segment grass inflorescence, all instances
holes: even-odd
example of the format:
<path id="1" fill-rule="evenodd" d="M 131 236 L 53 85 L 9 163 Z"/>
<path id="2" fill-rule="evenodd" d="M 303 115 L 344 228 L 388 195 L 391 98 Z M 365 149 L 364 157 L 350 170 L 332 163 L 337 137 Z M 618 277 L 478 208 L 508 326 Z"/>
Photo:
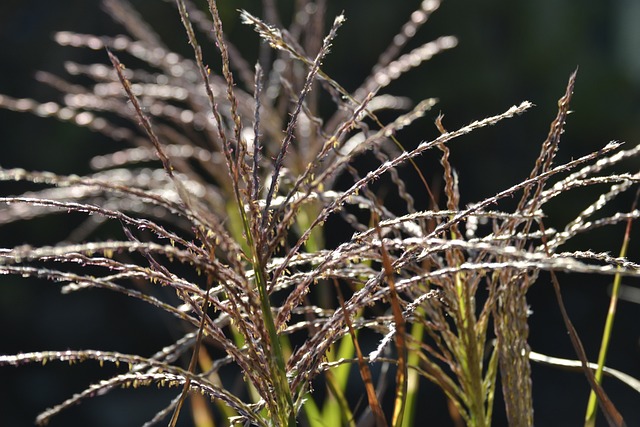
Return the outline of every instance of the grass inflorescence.
<path id="1" fill-rule="evenodd" d="M 628 212 L 602 213 L 614 198 L 638 185 L 639 174 L 605 171 L 640 153 L 640 146 L 626 148 L 615 142 L 565 163 L 555 162 L 578 73 L 572 73 L 547 136 L 526 180 L 469 205 L 463 205 L 449 147 L 456 138 L 526 112 L 533 105 L 526 101 L 453 130 L 447 130 L 440 115 L 434 121 L 439 136 L 410 145 L 397 136 L 400 130 L 427 116 L 438 101 L 430 98 L 414 104 L 384 91 L 390 83 L 458 42 L 448 35 L 404 53 L 407 44 L 440 4 L 435 0 L 423 0 L 357 90 L 349 91 L 324 71 L 323 64 L 346 19 L 339 14 L 323 34 L 326 3 L 312 0 L 297 1 L 289 29 L 282 26 L 273 2 L 263 1 L 265 20 L 241 10 L 238 18 L 255 30 L 262 42 L 254 68 L 227 39 L 216 0 L 208 0 L 206 14 L 189 0 L 175 1 L 193 55 L 190 59 L 171 51 L 125 0 L 104 0 L 105 8 L 130 34 L 110 38 L 62 31 L 55 36 L 59 44 L 104 51 L 105 64 L 67 64 L 68 71 L 93 82 L 80 86 L 48 74 L 42 79 L 65 94 L 64 104 L 0 97 L 1 107 L 49 116 L 90 128 L 131 147 L 92 158 L 93 173 L 82 176 L 0 168 L 0 180 L 37 184 L 35 191 L 0 197 L 0 223 L 5 227 L 22 220 L 64 211 L 87 215 L 74 240 L 47 246 L 22 246 L 0 249 L 0 273 L 60 282 L 63 293 L 100 288 L 137 299 L 169 314 L 187 330 L 174 343 L 149 356 L 92 350 L 43 351 L 0 356 L 0 365 L 92 360 L 116 365 L 120 371 L 40 414 L 39 425 L 77 403 L 121 387 L 157 386 L 175 389 L 175 397 L 144 425 L 176 424 L 191 395 L 191 412 L 200 411 L 195 394 L 203 394 L 213 403 L 203 416 L 225 425 L 288 426 L 416 425 L 420 378 L 436 383 L 449 400 L 451 417 L 466 426 L 491 426 L 498 386 L 510 426 L 533 426 L 531 359 L 560 365 L 555 359 L 532 352 L 528 344 L 528 291 L 544 272 L 549 272 L 564 311 L 556 272 L 640 277 L 640 266 L 625 258 L 588 250 L 562 250 L 565 243 L 594 229 L 634 221 L 640 214 L 635 206 Z M 564 228 L 547 228 L 546 204 L 577 188 L 607 188 Z M 595 378 L 567 315 L 563 316 L 585 374 L 610 425 L 625 423 L 599 384 L 604 359 Z M 414 160 L 422 156 L 435 156 L 441 164 L 442 191 L 434 190 Z M 358 372 L 366 394 L 365 409 L 347 397 L 351 372 Z M 395 189 L 402 206 L 388 206 L 376 195 L 374 183 L 382 180 Z M 218 48 L 221 68 L 208 67 L 202 54 L 204 46 Z M 91 237 L 103 223 L 115 223 L 117 231 L 105 239 Z M 240 392 L 221 377 L 221 369 L 245 380 Z M 363 334 L 380 337 L 369 354 L 360 341 Z M 430 209 L 416 209 L 416 198 L 429 199 Z M 171 290 L 169 298 L 152 291 L 156 286 Z M 415 176 L 419 191 L 406 183 L 406 176 Z M 516 201 L 512 210 L 503 209 L 505 198 Z M 327 392 L 314 392 L 319 383 Z"/>

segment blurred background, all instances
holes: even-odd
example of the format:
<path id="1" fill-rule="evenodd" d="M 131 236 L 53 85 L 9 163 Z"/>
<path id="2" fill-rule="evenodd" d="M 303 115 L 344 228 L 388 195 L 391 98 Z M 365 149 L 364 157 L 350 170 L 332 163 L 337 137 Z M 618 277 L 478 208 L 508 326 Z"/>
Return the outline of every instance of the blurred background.
<path id="1" fill-rule="evenodd" d="M 527 99 L 537 106 L 524 115 L 466 136 L 451 143 L 453 165 L 458 170 L 464 204 L 487 197 L 526 178 L 547 134 L 570 73 L 579 68 L 572 109 L 557 159 L 559 163 L 601 148 L 610 140 L 627 141 L 629 146 L 640 142 L 640 2 L 633 0 L 539 0 L 535 2 L 515 2 L 504 0 L 448 0 L 435 12 L 406 50 L 443 35 L 455 35 L 460 45 L 440 55 L 393 83 L 386 91 L 416 100 L 434 96 L 440 100 L 431 115 L 400 136 L 407 148 L 438 134 L 432 122 L 440 111 L 448 130 L 500 112 Z M 0 276 L 0 354 L 42 350 L 97 349 L 148 355 L 171 342 L 164 317 L 143 305 L 106 292 L 90 291 L 61 296 L 57 284 Z M 105 53 L 55 45 L 52 35 L 61 30 L 112 36 L 124 30 L 101 9 L 99 0 L 5 0 L 0 3 L 0 94 L 46 101 L 60 101 L 57 92 L 34 80 L 35 71 L 42 70 L 65 76 L 63 61 L 108 62 Z M 109 152 L 120 146 L 100 135 L 74 125 L 0 109 L 0 166 L 78 174 L 89 171 L 87 160 L 93 155 Z M 347 18 L 324 65 L 325 71 L 348 89 L 355 90 L 405 21 L 419 5 L 418 0 L 329 0 L 329 18 L 343 10 Z M 54 363 L 44 366 L 0 367 L 0 426 L 31 426 L 37 414 L 109 374 L 88 363 L 72 367 Z M 54 418 L 51 426 L 91 426 L 141 425 L 166 404 L 174 393 L 149 389 L 116 391 L 106 397 L 97 397 Z M 582 374 L 533 364 L 533 385 L 536 423 L 540 426 L 581 426 L 589 388 Z M 583 276 L 560 276 L 567 308 L 590 358 L 595 361 L 608 303 L 609 277 Z M 553 356 L 575 358 L 547 277 L 543 274 L 528 296 L 533 314 L 529 341 L 533 350 Z M 640 379 L 640 305 L 621 300 L 607 365 Z M 51 244 L 64 236 L 74 216 L 63 216 L 0 228 L 0 245 Z M 171 48 L 190 56 L 183 29 L 171 1 L 131 1 Z M 228 37 L 254 61 L 258 39 L 251 29 L 241 26 L 236 9 L 245 8 L 260 17 L 260 1 L 219 0 Z M 605 388 L 630 425 L 640 425 L 640 396 L 626 386 L 607 378 Z M 547 212 L 556 224 L 565 224 L 598 196 L 584 191 Z M 582 249 L 619 251 L 624 227 L 609 228 L 579 242 Z M 442 413 L 442 396 L 424 394 L 425 425 L 446 426 L 449 421 Z M 640 253 L 637 223 L 628 256 L 637 261 Z M 619 210 L 629 210 L 631 200 L 621 200 Z M 496 426 L 505 425 L 498 404 Z M 293 0 L 278 2 L 284 11 L 293 4 Z M 625 165 L 635 173 L 638 163 Z M 627 280 L 625 284 L 638 287 L 637 281 Z"/>

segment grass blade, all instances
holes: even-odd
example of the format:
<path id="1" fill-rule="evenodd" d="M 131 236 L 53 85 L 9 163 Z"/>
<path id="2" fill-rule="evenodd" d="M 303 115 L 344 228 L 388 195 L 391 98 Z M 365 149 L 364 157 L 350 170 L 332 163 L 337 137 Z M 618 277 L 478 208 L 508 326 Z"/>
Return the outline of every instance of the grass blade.
<path id="1" fill-rule="evenodd" d="M 597 368 L 594 377 L 596 383 L 601 384 L 604 369 L 615 317 L 622 276 L 617 273 L 614 278 L 609 307 L 598 357 Z M 594 427 L 595 425 L 597 410 L 597 396 L 594 390 L 591 390 L 588 402 L 585 419 L 585 427 Z M 622 246 L 619 255 L 621 258 L 626 257 L 631 234 L 632 221 L 630 217 L 627 222 Z M 640 193 L 640 188 L 636 193 L 632 206 L 631 211 L 635 211 Z"/>
<path id="2" fill-rule="evenodd" d="M 394 278 L 394 272 L 391 260 L 383 241 L 382 231 L 379 225 L 379 220 L 374 210 L 374 224 L 380 240 L 380 248 L 385 276 L 389 289 L 389 297 L 395 324 L 395 340 L 397 355 L 396 391 L 395 395 L 394 408 L 391 426 L 398 427 L 402 425 L 405 408 L 407 391 L 407 377 L 408 373 L 407 360 L 407 349 L 405 338 L 406 325 L 396 288 Z"/>
<path id="3" fill-rule="evenodd" d="M 341 307 L 344 312 L 344 320 L 348 328 L 350 334 L 352 338 L 357 357 L 359 370 L 365 386 L 368 402 L 376 423 L 376 427 L 387 427 L 387 423 L 381 406 L 374 387 L 371 372 L 365 360 L 359 344 L 357 340 L 354 328 L 351 320 L 351 316 L 345 304 L 340 290 L 337 281 L 334 282 L 335 287 Z"/>

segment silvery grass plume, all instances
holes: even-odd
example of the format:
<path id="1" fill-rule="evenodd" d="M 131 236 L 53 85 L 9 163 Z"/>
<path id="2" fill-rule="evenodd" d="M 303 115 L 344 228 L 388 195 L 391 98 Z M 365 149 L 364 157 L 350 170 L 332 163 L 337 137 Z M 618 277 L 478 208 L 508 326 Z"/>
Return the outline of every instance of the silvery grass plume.
<path id="1" fill-rule="evenodd" d="M 271 426 L 359 424 L 372 419 L 378 425 L 414 425 L 416 386 L 423 377 L 439 385 L 452 404 L 452 414 L 471 427 L 491 425 L 498 374 L 510 426 L 533 426 L 527 293 L 542 271 L 640 276 L 637 263 L 605 253 L 562 250 L 567 242 L 594 229 L 636 219 L 640 211 L 601 214 L 611 201 L 638 184 L 639 174 L 606 172 L 640 150 L 613 142 L 594 152 L 562 164 L 554 163 L 576 79 L 573 72 L 540 153 L 525 181 L 468 206 L 461 206 L 457 176 L 448 154 L 455 138 L 525 112 L 533 105 L 528 101 L 450 132 L 437 117 L 439 136 L 405 149 L 395 134 L 427 114 L 437 101 L 430 98 L 416 104 L 384 92 L 392 81 L 458 42 L 448 35 L 406 52 L 405 45 L 439 6 L 439 1 L 425 0 L 406 23 L 358 89 L 349 92 L 321 68 L 346 18 L 340 14 L 323 34 L 326 1 L 297 1 L 289 28 L 282 27 L 273 1 L 263 0 L 264 20 L 242 10 L 239 18 L 254 29 L 262 40 L 259 62 L 253 68 L 225 36 L 216 0 L 209 0 L 206 14 L 188 0 L 175 2 L 194 55 L 189 59 L 171 51 L 125 0 L 103 0 L 104 7 L 129 33 L 112 38 L 64 32 L 56 34 L 57 43 L 105 52 L 105 64 L 66 63 L 68 74 L 93 82 L 81 85 L 41 72 L 40 79 L 63 93 L 63 104 L 0 96 L 1 107 L 74 122 L 131 146 L 90 160 L 94 173 L 82 176 L 0 168 L 0 180 L 35 184 L 32 191 L 0 197 L 0 222 L 3 226 L 52 213 L 77 212 L 87 216 L 67 241 L 40 247 L 25 245 L 0 250 L 0 273 L 60 282 L 63 294 L 100 287 L 142 301 L 168 313 L 190 330 L 172 344 L 149 356 L 90 350 L 47 351 L 0 356 L 0 366 L 55 361 L 114 363 L 120 371 L 40 414 L 38 425 L 79 402 L 120 387 L 174 387 L 176 397 L 144 425 L 176 424 L 187 396 L 206 395 L 213 403 L 207 416 L 226 424 Z M 545 205 L 576 188 L 608 188 L 563 229 L 545 228 Z M 445 190 L 434 194 L 413 161 L 420 156 L 439 157 Z M 362 375 L 369 409 L 358 409 L 344 396 L 351 365 Z M 405 206 L 385 206 L 371 188 L 380 179 L 394 186 Z M 619 413 L 584 369 L 612 426 L 623 424 Z M 411 194 L 397 170 L 404 167 L 422 181 L 423 194 Z M 357 338 L 367 330 L 381 336 L 374 352 L 363 353 Z M 220 378 L 222 368 L 244 379 L 247 387 L 239 393 Z M 206 66 L 201 43 L 218 48 L 220 69 Z M 105 241 L 91 238 L 104 223 L 116 223 L 118 231 Z M 375 363 L 395 373 L 395 380 L 374 377 L 369 368 Z M 317 398 L 312 386 L 321 377 L 329 390 L 327 397 Z M 431 209 L 416 210 L 413 198 L 429 196 Z M 320 98 L 333 102 L 330 115 L 320 115 Z M 324 244 L 327 233 L 344 236 L 333 248 Z M 384 123 L 377 117 L 381 110 L 397 111 L 394 119 Z M 514 210 L 500 210 L 504 198 L 519 200 Z M 391 409 L 381 402 L 387 388 L 394 397 Z M 366 156 L 370 168 L 364 172 L 353 164 Z M 162 299 L 154 288 L 170 289 L 172 298 Z"/>

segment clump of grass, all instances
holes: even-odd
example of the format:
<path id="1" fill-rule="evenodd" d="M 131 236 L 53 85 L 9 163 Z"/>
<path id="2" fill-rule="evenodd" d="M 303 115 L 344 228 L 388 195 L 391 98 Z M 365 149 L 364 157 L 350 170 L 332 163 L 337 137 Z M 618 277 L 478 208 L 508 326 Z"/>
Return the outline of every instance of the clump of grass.
<path id="1" fill-rule="evenodd" d="M 48 188 L 0 198 L 2 224 L 62 211 L 80 212 L 89 217 L 76 234 L 80 241 L 37 247 L 24 245 L 0 250 L 0 272 L 64 283 L 62 293 L 101 287 L 143 301 L 170 314 L 190 330 L 172 344 L 149 356 L 90 350 L 47 351 L 0 356 L 0 366 L 54 361 L 99 361 L 128 367 L 40 414 L 39 425 L 78 402 L 120 387 L 176 387 L 176 397 L 145 424 L 177 424 L 184 402 L 200 393 L 212 400 L 216 415 L 206 415 L 228 424 L 267 426 L 320 425 L 357 425 L 371 416 L 376 425 L 414 426 L 420 377 L 436 383 L 451 401 L 451 416 L 470 426 L 490 426 L 498 377 L 510 426 L 533 426 L 527 293 L 542 271 L 639 276 L 640 266 L 624 258 L 590 251 L 562 251 L 563 244 L 591 230 L 639 218 L 638 209 L 596 217 L 610 201 L 638 183 L 638 174 L 602 172 L 639 153 L 640 146 L 624 150 L 618 142 L 563 164 L 554 163 L 576 79 L 572 73 L 547 137 L 527 179 L 469 206 L 461 206 L 456 172 L 450 160 L 450 144 L 459 136 L 526 112 L 533 105 L 527 101 L 449 132 L 439 116 L 435 124 L 441 135 L 406 150 L 395 134 L 424 116 L 437 102 L 429 98 L 415 105 L 382 91 L 403 73 L 456 44 L 456 39 L 447 35 L 403 54 L 406 43 L 439 6 L 439 1 L 423 1 L 361 86 L 351 93 L 323 71 L 322 64 L 346 19 L 340 14 L 323 35 L 325 2 L 298 1 L 290 28 L 281 28 L 273 2 L 263 2 L 269 23 L 242 10 L 240 19 L 255 29 L 263 42 L 257 65 L 252 68 L 226 38 L 216 0 L 208 0 L 208 15 L 186 0 L 175 2 L 195 58 L 187 59 L 171 51 L 124 0 L 104 0 L 105 8 L 130 32 L 130 36 L 102 37 L 64 32 L 55 37 L 60 44 L 104 51 L 111 64 L 68 65 L 68 72 L 89 78 L 95 83 L 79 87 L 49 74 L 42 78 L 65 94 L 65 105 L 0 97 L 2 107 L 70 120 L 132 146 L 91 160 L 95 173 L 79 176 L 0 168 L 0 180 L 42 184 Z M 579 187 L 609 188 L 562 230 L 544 227 L 547 203 Z M 593 377 L 568 318 L 564 317 L 587 376 L 611 425 L 622 425 L 622 418 Z M 439 157 L 444 185 L 442 194 L 432 192 L 413 159 L 429 155 Z M 370 410 L 357 410 L 345 396 L 350 367 L 361 373 Z M 372 189 L 373 182 L 388 178 L 406 206 L 385 206 Z M 395 371 L 392 409 L 382 402 L 387 376 L 374 377 L 369 367 L 374 363 Z M 200 40 L 206 35 L 218 49 L 222 66 L 215 70 L 204 62 Z M 238 394 L 220 379 L 221 368 L 242 376 L 247 388 Z M 404 168 L 422 181 L 423 194 L 411 194 L 397 170 Z M 382 335 L 376 350 L 366 355 L 358 338 L 366 330 Z M 119 229 L 107 240 L 91 239 L 94 227 L 114 221 Z M 350 229 L 334 247 L 327 247 L 324 236 L 337 233 L 328 219 Z M 371 153 L 376 160 L 364 174 L 354 163 Z M 329 392 L 325 398 L 316 397 L 312 385 L 321 377 Z M 333 101 L 333 113 L 322 117 L 318 103 L 322 97 Z M 380 110 L 399 110 L 396 118 L 384 123 L 377 117 Z M 430 210 L 416 210 L 414 197 L 430 197 Z M 517 198 L 517 206 L 511 211 L 500 209 L 504 198 Z M 171 290 L 172 298 L 162 299 L 151 290 L 158 286 Z M 147 64 L 145 69 L 125 66 L 133 61 Z M 184 367 L 177 361 L 186 354 L 190 363 Z"/>

